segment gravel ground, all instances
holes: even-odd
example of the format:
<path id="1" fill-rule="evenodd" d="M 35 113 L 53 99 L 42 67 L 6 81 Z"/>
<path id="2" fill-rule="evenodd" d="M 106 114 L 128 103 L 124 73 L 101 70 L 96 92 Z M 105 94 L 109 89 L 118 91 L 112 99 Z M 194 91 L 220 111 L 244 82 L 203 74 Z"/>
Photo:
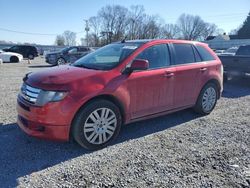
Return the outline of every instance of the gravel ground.
<path id="1" fill-rule="evenodd" d="M 25 73 L 42 69 L 47 66 L 42 58 L 38 58 L 29 65 L 26 61 L 18 64 L 6 64 L 0 65 L 0 171 L 0 187 L 104 187 L 250 187 L 250 81 L 231 81 L 224 85 L 224 92 L 215 109 L 210 115 L 203 117 L 197 115 L 191 110 L 186 110 L 169 115 L 128 125 L 123 128 L 119 138 L 113 145 L 99 151 L 89 152 L 74 143 L 59 143 L 35 139 L 26 135 L 17 127 L 15 106 L 16 102 L 16 96 Z"/>

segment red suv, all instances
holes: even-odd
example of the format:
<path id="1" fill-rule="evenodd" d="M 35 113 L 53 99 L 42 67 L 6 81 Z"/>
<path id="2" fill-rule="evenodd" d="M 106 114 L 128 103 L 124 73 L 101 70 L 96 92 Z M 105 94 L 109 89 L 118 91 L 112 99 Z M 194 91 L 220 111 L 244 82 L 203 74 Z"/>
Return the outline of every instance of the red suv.
<path id="1" fill-rule="evenodd" d="M 213 109 L 222 92 L 223 68 L 220 61 L 213 51 L 205 43 L 176 40 L 135 40 L 115 43 L 105 46 L 69 65 L 65 65 L 26 75 L 18 97 L 17 109 L 18 113 L 18 124 L 27 134 L 41 138 L 67 141 L 71 136 L 82 146 L 89 149 L 99 149 L 110 143 L 118 134 L 122 125 L 166 114 L 188 108 L 194 108 L 196 112 L 203 114 L 209 114 Z"/>

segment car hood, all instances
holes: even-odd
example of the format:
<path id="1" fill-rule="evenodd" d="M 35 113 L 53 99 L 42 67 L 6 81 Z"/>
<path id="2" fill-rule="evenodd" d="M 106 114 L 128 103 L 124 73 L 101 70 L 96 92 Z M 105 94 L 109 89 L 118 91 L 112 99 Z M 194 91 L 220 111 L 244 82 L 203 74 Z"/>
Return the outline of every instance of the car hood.
<path id="1" fill-rule="evenodd" d="M 11 55 L 17 56 L 21 58 L 23 57 L 21 54 L 12 52 L 1 52 L 0 54 L 3 55 L 4 55 L 13 56 Z"/>
<path id="2" fill-rule="evenodd" d="M 25 82 L 29 85 L 46 90 L 68 90 L 70 86 L 70 85 L 74 85 L 73 82 L 79 80 L 83 80 L 92 76 L 96 76 L 99 74 L 103 73 L 103 71 L 90 69 L 81 68 L 68 65 L 62 65 L 55 67 L 45 69 L 47 70 L 40 71 L 33 73 L 27 74 L 24 79 Z"/>
<path id="3" fill-rule="evenodd" d="M 50 52 L 45 55 L 57 55 L 63 53 L 60 51 L 56 51 L 54 52 Z"/>

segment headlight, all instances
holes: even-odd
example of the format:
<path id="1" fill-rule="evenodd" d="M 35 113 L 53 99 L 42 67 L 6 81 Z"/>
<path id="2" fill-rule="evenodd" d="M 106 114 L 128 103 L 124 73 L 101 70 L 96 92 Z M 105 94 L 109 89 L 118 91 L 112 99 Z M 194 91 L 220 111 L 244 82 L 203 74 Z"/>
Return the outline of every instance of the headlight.
<path id="1" fill-rule="evenodd" d="M 36 102 L 37 105 L 42 106 L 48 103 L 49 102 L 55 102 L 60 101 L 64 99 L 68 93 L 69 92 L 65 92 L 51 91 L 45 91 L 41 90 L 41 92 L 39 94 L 38 98 Z"/>

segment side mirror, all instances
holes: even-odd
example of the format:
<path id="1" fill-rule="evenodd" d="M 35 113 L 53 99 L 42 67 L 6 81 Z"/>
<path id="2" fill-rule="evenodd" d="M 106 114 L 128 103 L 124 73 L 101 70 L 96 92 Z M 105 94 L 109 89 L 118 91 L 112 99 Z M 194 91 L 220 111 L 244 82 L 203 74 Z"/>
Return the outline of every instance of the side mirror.
<path id="1" fill-rule="evenodd" d="M 142 59 L 136 59 L 134 60 L 133 61 L 128 67 L 127 65 L 126 69 L 122 72 L 125 73 L 130 73 L 134 71 L 141 70 L 147 70 L 149 68 L 149 64 L 148 60 Z"/>

